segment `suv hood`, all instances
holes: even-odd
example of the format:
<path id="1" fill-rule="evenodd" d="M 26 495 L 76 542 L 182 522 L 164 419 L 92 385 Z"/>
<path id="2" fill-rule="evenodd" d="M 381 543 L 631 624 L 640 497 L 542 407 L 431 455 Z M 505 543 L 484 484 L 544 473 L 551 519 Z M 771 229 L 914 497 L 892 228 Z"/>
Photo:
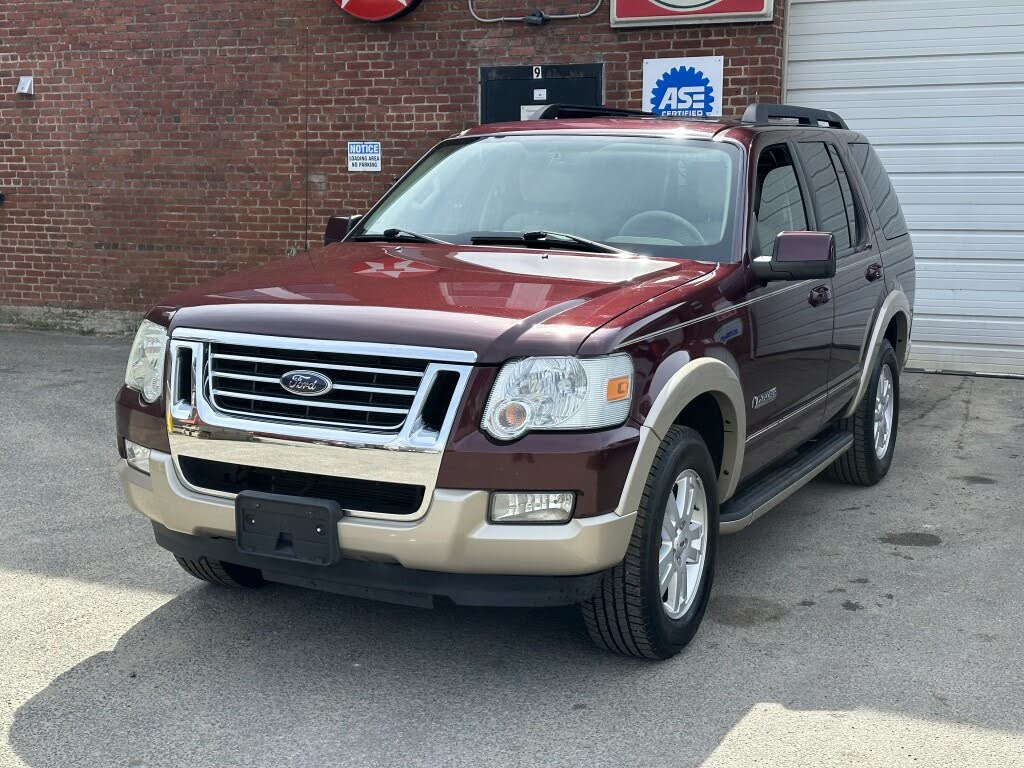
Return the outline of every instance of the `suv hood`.
<path id="1" fill-rule="evenodd" d="M 307 254 L 228 276 L 172 298 L 153 311 L 155 316 L 173 313 L 172 328 L 182 327 L 284 336 L 442 347 L 476 352 L 479 362 L 501 362 L 513 356 L 574 353 L 590 333 L 618 315 L 666 291 L 713 271 L 716 265 L 689 261 L 572 252 L 425 244 L 338 243 Z"/>

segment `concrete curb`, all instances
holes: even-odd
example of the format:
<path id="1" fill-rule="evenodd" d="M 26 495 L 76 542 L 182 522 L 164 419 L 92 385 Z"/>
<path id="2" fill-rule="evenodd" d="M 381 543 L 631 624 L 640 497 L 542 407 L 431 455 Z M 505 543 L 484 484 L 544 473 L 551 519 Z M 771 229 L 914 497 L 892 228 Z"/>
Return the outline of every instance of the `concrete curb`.
<path id="1" fill-rule="evenodd" d="M 99 310 L 36 306 L 0 306 L 0 326 L 9 326 L 39 330 L 66 331 L 90 335 L 130 336 L 134 334 L 143 315 L 135 312 L 110 310 Z"/>

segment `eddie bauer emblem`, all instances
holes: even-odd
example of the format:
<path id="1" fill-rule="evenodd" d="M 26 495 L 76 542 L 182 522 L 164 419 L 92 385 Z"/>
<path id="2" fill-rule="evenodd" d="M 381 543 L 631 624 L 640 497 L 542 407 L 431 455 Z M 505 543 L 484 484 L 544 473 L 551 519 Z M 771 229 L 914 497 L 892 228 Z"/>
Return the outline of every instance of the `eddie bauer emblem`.
<path id="1" fill-rule="evenodd" d="M 754 396 L 752 400 L 752 409 L 755 410 L 759 409 L 775 401 L 778 393 L 778 387 L 774 387 L 763 393 Z"/>

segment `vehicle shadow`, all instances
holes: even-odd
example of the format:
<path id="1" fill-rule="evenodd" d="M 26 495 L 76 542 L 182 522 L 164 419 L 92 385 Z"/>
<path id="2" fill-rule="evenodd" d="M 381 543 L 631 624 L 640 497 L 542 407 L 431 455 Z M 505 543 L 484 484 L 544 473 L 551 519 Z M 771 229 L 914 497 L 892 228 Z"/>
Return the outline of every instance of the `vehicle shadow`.
<path id="1" fill-rule="evenodd" d="M 767 526 L 723 540 L 714 599 L 696 641 L 675 660 L 653 663 L 615 657 L 592 648 L 575 609 L 517 610 L 443 608 L 432 611 L 377 603 L 280 586 L 240 593 L 199 584 L 159 608 L 125 634 L 112 651 L 95 655 L 62 675 L 18 710 L 8 738 L 17 754 L 32 768 L 193 764 L 255 766 L 366 765 L 700 765 L 758 702 L 778 702 L 790 709 L 839 710 L 873 709 L 1018 732 L 1017 716 L 992 702 L 1013 697 L 1012 681 L 993 668 L 1003 642 L 935 630 L 929 607 L 916 604 L 899 586 L 865 583 L 856 574 L 903 567 L 884 545 L 866 546 L 858 557 L 844 551 L 841 542 L 861 539 L 866 519 L 829 511 L 857 493 L 818 483 Z M 834 497 L 829 510 L 819 509 L 812 499 L 824 490 Z M 949 668 L 949 638 L 955 638 L 960 669 Z"/>
<path id="2" fill-rule="evenodd" d="M 132 627 L 111 651 L 91 656 L 61 675 L 18 709 L 7 737 L 16 755 L 32 768 L 127 766 L 492 765 L 699 766 L 760 703 L 774 703 L 793 711 L 879 711 L 917 720 L 1024 733 L 1018 702 L 1024 620 L 1012 596 L 1024 593 L 1024 575 L 1019 567 L 1019 516 L 1009 502 L 1024 493 L 1015 436 L 989 410 L 1006 413 L 1019 390 L 980 383 L 995 406 L 969 410 L 970 382 L 950 377 L 909 382 L 903 397 L 905 431 L 899 459 L 885 483 L 865 490 L 817 481 L 789 499 L 766 520 L 722 542 L 714 592 L 706 621 L 691 646 L 668 663 L 650 663 L 607 655 L 591 647 L 576 610 L 413 609 L 278 586 L 255 592 L 233 592 L 185 581 L 172 565 L 154 567 L 155 546 L 139 547 L 145 520 L 124 529 L 125 514 L 90 521 L 97 536 L 66 545 L 77 557 L 52 554 L 32 562 L 11 546 L 7 556 L 13 566 L 132 587 L 169 584 L 181 593 Z M 65 499 L 55 480 L 52 502 Z M 935 471 L 955 466 L 962 477 Z"/>

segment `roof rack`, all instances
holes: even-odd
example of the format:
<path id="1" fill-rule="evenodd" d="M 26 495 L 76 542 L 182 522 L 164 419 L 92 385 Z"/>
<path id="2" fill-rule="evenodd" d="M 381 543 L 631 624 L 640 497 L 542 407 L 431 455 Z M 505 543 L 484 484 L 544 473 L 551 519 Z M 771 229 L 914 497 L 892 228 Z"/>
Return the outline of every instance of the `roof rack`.
<path id="1" fill-rule="evenodd" d="M 847 124 L 837 113 L 823 110 L 782 104 L 755 103 L 747 106 L 742 119 L 743 123 L 758 125 L 769 125 L 772 121 L 789 120 L 795 121 L 800 125 L 819 127 L 823 126 L 837 129 L 848 130 Z"/>
<path id="2" fill-rule="evenodd" d="M 742 124 L 761 126 L 786 121 L 793 121 L 799 125 L 849 130 L 847 124 L 837 113 L 805 107 L 766 103 L 754 103 L 747 106 L 742 119 Z M 671 119 L 680 119 L 688 121 L 707 120 L 729 124 L 731 120 L 720 118 L 682 117 L 660 115 L 644 111 L 612 107 L 563 104 L 550 104 L 533 116 L 537 120 L 576 119 L 602 117 L 625 117 Z"/>
<path id="3" fill-rule="evenodd" d="M 533 119 L 538 120 L 569 119 L 600 117 L 657 117 L 657 115 L 644 111 L 601 106 L 593 106 L 558 104 L 552 104 L 547 106 L 541 111 L 534 115 Z"/>

